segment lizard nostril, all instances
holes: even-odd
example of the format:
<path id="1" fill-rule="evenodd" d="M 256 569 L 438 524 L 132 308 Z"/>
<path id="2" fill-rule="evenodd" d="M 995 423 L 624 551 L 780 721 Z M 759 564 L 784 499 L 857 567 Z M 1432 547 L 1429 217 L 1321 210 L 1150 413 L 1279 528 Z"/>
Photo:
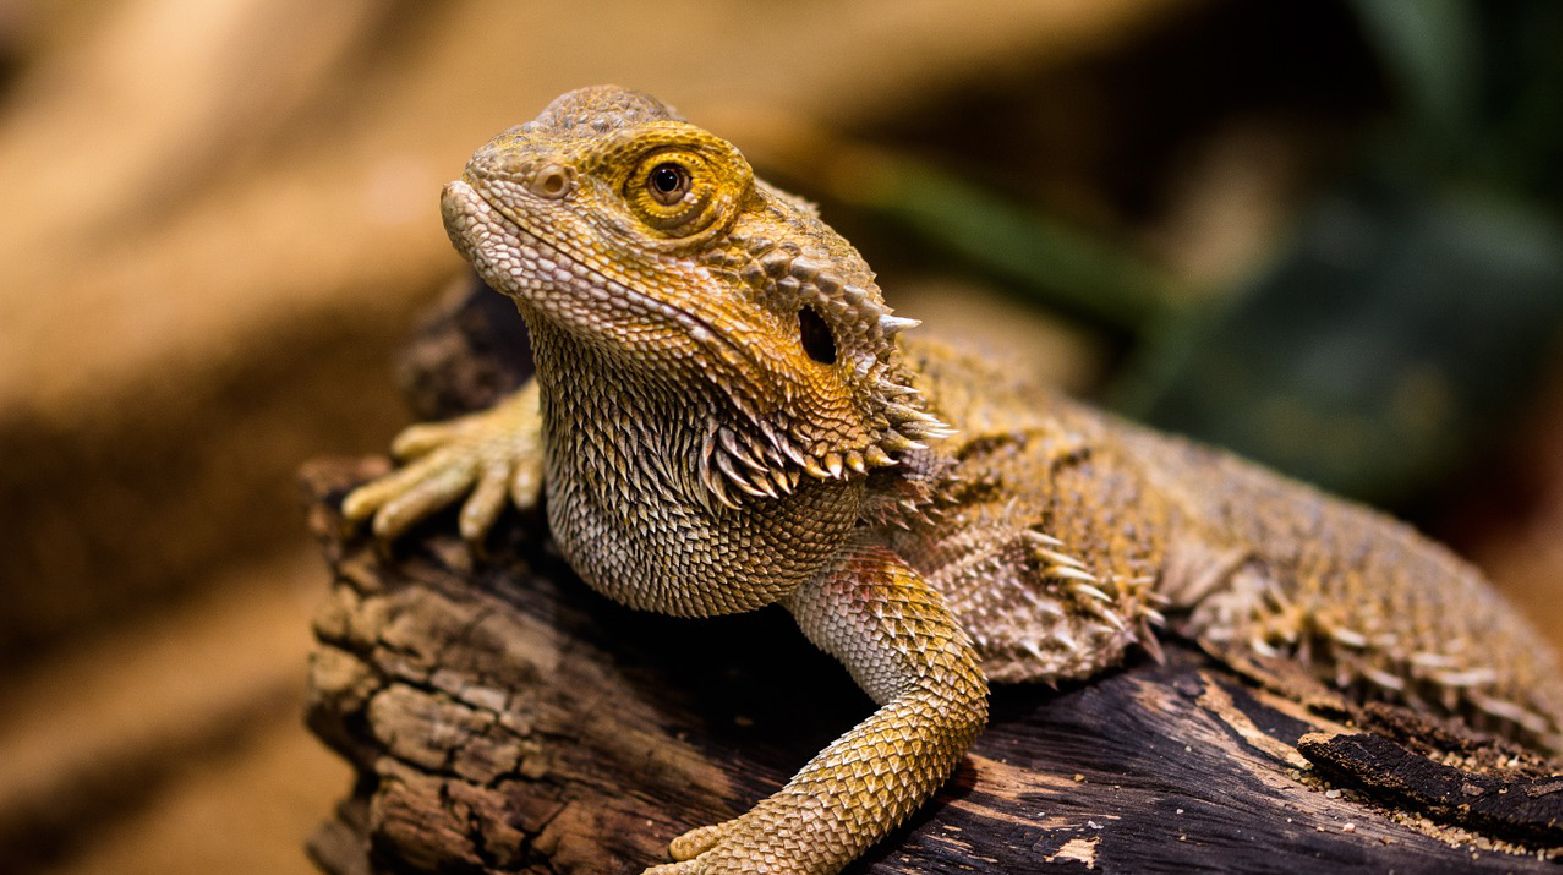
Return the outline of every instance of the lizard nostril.
<path id="1" fill-rule="evenodd" d="M 538 170 L 528 187 L 534 194 L 551 199 L 561 198 L 569 192 L 574 172 L 568 167 L 557 164 L 548 164 Z"/>

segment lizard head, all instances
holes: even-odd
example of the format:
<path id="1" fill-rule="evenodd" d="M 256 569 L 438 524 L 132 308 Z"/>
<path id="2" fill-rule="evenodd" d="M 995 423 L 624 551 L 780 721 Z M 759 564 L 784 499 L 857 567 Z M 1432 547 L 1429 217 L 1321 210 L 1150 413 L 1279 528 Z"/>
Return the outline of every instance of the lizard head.
<path id="1" fill-rule="evenodd" d="M 604 86 L 571 91 L 551 103 L 535 120 L 504 132 L 474 154 L 461 179 L 446 186 L 443 202 L 446 229 L 457 247 L 491 286 L 515 299 L 535 332 L 541 324 L 614 361 L 621 372 L 641 372 L 688 400 L 715 399 L 722 411 L 703 426 L 700 479 L 726 504 L 737 494 L 776 497 L 797 488 L 802 477 L 847 481 L 949 432 L 929 411 L 902 362 L 895 335 L 916 322 L 891 315 L 865 261 L 852 246 L 821 221 L 813 205 L 764 183 L 733 144 L 682 120 L 672 109 L 646 94 Z"/>

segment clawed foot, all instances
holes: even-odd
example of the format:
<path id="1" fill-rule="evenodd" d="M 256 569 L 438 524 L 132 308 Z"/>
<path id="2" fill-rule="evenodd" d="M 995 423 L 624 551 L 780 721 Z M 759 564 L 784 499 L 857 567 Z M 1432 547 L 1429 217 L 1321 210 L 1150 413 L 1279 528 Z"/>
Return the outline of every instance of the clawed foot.
<path id="1" fill-rule="evenodd" d="M 771 856 L 759 849 L 757 842 L 745 840 L 744 817 L 720 823 L 697 828 L 674 839 L 669 846 L 670 855 L 677 861 L 648 868 L 642 875 L 736 875 L 761 871 L 801 875 L 808 871 L 790 866 L 793 861 L 773 858 L 767 866 L 755 857 Z"/>
<path id="2" fill-rule="evenodd" d="M 724 828 L 737 821 L 729 821 L 693 829 L 674 839 L 669 846 L 670 854 L 676 862 L 656 866 L 646 869 L 643 875 L 702 875 L 723 871 L 705 867 L 697 857 L 711 849 L 721 840 Z"/>
<path id="3" fill-rule="evenodd" d="M 810 835 L 807 826 L 799 820 L 775 816 L 781 813 L 772 809 L 767 817 L 766 802 L 740 818 L 691 830 L 670 842 L 669 852 L 676 862 L 658 865 L 645 870 L 643 875 L 788 875 L 828 875 L 837 871 L 845 860 L 833 862 L 827 849 L 832 837 L 828 834 Z"/>
<path id="4" fill-rule="evenodd" d="M 442 423 L 417 424 L 404 430 L 392 443 L 392 455 L 411 464 L 352 491 L 343 502 L 344 517 L 353 522 L 372 517 L 375 535 L 391 540 L 421 519 L 467 495 L 461 511 L 459 526 L 462 537 L 469 541 L 479 541 L 496 521 L 507 500 L 523 511 L 536 505 L 542 486 L 542 454 L 536 394 L 529 386 L 490 410 Z"/>

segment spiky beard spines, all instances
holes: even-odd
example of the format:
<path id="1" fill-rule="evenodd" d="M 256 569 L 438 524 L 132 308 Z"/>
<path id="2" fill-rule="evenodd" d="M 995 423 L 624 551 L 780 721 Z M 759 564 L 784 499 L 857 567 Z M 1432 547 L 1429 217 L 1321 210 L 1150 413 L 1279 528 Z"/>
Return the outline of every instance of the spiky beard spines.
<path id="1" fill-rule="evenodd" d="M 817 414 L 805 408 L 807 392 L 787 385 L 779 402 L 767 407 L 748 398 L 731 396 L 735 415 L 709 427 L 702 449 L 699 475 L 717 503 L 735 507 L 737 493 L 758 498 L 777 498 L 795 491 L 803 475 L 820 480 L 843 480 L 900 464 L 902 459 L 956 433 L 944 420 L 931 411 L 901 353 L 898 336 L 920 322 L 896 315 L 883 301 L 864 264 L 862 282 L 833 267 L 840 260 L 806 252 L 792 242 L 775 243 L 763 237 L 734 237 L 734 249 L 707 256 L 707 266 L 733 271 L 762 305 L 785 314 L 812 307 L 830 327 L 833 340 L 846 354 L 837 376 L 851 397 L 849 422 Z"/>
<path id="2" fill-rule="evenodd" d="M 919 414 L 882 427 L 861 447 L 836 446 L 775 426 L 762 417 L 734 419 L 723 425 L 714 417 L 708 424 L 698 462 L 698 477 L 716 503 L 735 509 L 738 505 L 735 492 L 757 498 L 779 498 L 795 491 L 805 476 L 820 480 L 840 480 L 869 475 L 872 470 L 899 466 L 908 455 L 926 452 L 930 442 L 948 437 L 955 433 L 937 417 L 907 405 L 902 406 Z M 932 497 L 924 490 L 905 501 L 912 510 L 929 503 Z"/>

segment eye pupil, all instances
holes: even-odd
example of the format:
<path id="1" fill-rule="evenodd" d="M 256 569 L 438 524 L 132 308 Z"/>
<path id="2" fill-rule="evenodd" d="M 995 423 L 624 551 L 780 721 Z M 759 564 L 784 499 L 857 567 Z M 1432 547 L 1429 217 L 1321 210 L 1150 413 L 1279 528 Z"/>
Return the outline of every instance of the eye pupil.
<path id="1" fill-rule="evenodd" d="M 681 175 L 676 167 L 672 165 L 661 165 L 653 171 L 653 183 L 662 193 L 671 193 L 677 190 L 681 184 Z"/>
<path id="2" fill-rule="evenodd" d="M 689 172 L 681 165 L 667 161 L 654 167 L 647 178 L 648 185 L 658 201 L 670 205 L 678 202 L 689 191 L 690 181 Z"/>

